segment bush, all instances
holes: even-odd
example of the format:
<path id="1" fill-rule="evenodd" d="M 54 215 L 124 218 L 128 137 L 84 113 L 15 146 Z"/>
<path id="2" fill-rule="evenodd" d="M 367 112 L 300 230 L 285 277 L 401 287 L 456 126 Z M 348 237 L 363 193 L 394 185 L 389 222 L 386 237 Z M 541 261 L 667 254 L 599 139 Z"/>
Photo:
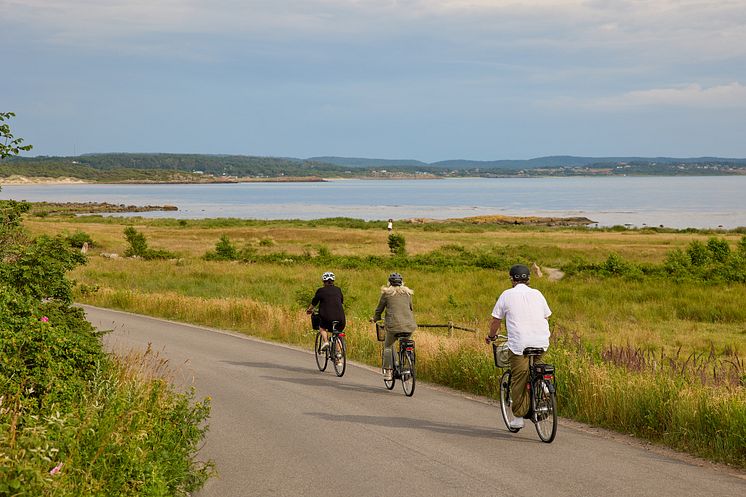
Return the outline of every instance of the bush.
<path id="1" fill-rule="evenodd" d="M 129 247 L 125 250 L 124 255 L 127 257 L 140 257 L 147 260 L 162 259 L 169 259 L 176 258 L 176 254 L 162 249 L 153 249 L 149 248 L 144 234 L 138 232 L 133 226 L 129 226 L 124 229 L 125 238 L 129 244 Z"/>
<path id="2" fill-rule="evenodd" d="M 389 249 L 392 255 L 398 256 L 402 256 L 406 254 L 405 245 L 406 245 L 406 241 L 403 235 L 396 233 L 391 233 L 388 237 L 388 243 Z"/>
<path id="3" fill-rule="evenodd" d="M 710 257 L 710 252 L 707 248 L 701 241 L 695 240 L 690 243 L 687 249 L 687 253 L 690 259 L 691 264 L 695 266 L 704 266 L 709 261 Z"/>
<path id="4" fill-rule="evenodd" d="M 735 252 L 731 250 L 726 240 L 713 237 L 705 244 L 697 240 L 690 242 L 685 252 L 679 249 L 675 249 L 668 253 L 662 265 L 648 264 L 635 264 L 627 261 L 615 254 L 611 254 L 603 264 L 591 264 L 583 262 L 568 265 L 564 268 L 569 274 L 593 273 L 605 276 L 622 276 L 636 278 L 647 276 L 669 276 L 679 279 L 687 279 L 712 282 L 746 282 L 746 250 L 739 245 L 739 250 Z M 740 243 L 746 244 L 744 236 Z"/>
<path id="5" fill-rule="evenodd" d="M 19 223 L 24 204 L 7 202 L 0 205 L 0 343 L 0 496 L 81 495 L 186 495 L 200 488 L 211 472 L 211 466 L 194 462 L 194 456 L 204 436 L 209 405 L 193 401 L 193 394 L 178 394 L 152 370 L 149 380 L 139 375 L 148 368 L 139 361 L 129 365 L 113 359 L 104 352 L 99 335 L 86 319 L 83 309 L 72 306 L 72 285 L 65 273 L 86 260 L 64 237 L 41 236 L 29 241 Z M 136 245 L 145 239 L 132 236 Z"/>
<path id="6" fill-rule="evenodd" d="M 712 259 L 719 263 L 725 263 L 730 256 L 731 252 L 730 247 L 728 243 L 725 239 L 720 239 L 713 237 L 707 241 L 707 247 L 712 257 Z"/>
<path id="7" fill-rule="evenodd" d="M 66 236 L 66 239 L 71 246 L 75 248 L 82 248 L 86 242 L 90 248 L 95 245 L 93 240 L 90 235 L 82 231 L 77 231 L 73 234 Z"/>
<path id="8" fill-rule="evenodd" d="M 205 254 L 204 258 L 207 260 L 239 260 L 239 254 L 236 248 L 231 242 L 227 235 L 224 234 L 216 244 L 214 252 L 213 250 Z"/>

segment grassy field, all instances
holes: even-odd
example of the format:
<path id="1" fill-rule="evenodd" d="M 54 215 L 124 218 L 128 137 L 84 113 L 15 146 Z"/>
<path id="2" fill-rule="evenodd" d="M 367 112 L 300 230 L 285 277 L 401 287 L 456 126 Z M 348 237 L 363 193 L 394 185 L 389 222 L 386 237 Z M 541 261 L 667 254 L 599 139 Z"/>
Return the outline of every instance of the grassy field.
<path id="1" fill-rule="evenodd" d="M 348 333 L 351 358 L 378 366 L 381 352 L 368 322 L 387 274 L 401 262 L 406 283 L 415 290 L 415 307 L 418 323 L 456 323 L 481 330 L 477 333 L 417 332 L 419 377 L 478 394 L 494 396 L 498 371 L 492 366 L 488 348 L 482 342 L 496 297 L 509 286 L 505 268 L 513 262 L 534 262 L 543 267 L 566 268 L 580 260 L 599 264 L 613 253 L 634 264 L 661 264 L 673 249 L 685 250 L 694 239 L 706 243 L 713 233 L 530 227 L 484 227 L 454 223 L 431 227 L 397 223 L 397 232 L 405 236 L 408 259 L 390 259 L 384 224 L 344 221 L 308 222 L 129 220 L 90 217 L 81 219 L 29 219 L 26 225 L 33 233 L 70 234 L 83 229 L 95 242 L 87 264 L 71 274 L 79 283 L 79 301 L 245 332 L 287 342 L 308 345 L 313 339 L 303 310 L 323 271 L 334 270 L 345 293 L 349 324 Z M 532 285 L 543 291 L 554 313 L 551 323 L 553 338 L 550 360 L 558 364 L 561 415 L 643 437 L 711 459 L 746 468 L 746 374 L 743 363 L 746 352 L 746 285 L 650 277 L 607 277 L 580 272 L 556 282 L 534 277 Z M 128 248 L 122 233 L 128 223 L 145 235 L 151 247 L 173 251 L 179 256 L 171 260 L 147 260 L 101 257 L 101 253 L 122 253 Z M 249 247 L 255 262 L 207 261 L 201 257 L 213 248 L 223 234 L 239 249 Z M 491 254 L 490 268 L 437 263 L 465 254 Z M 742 236 L 737 233 L 718 233 L 736 251 Z M 441 257 L 413 262 L 414 258 L 434 253 Z"/>

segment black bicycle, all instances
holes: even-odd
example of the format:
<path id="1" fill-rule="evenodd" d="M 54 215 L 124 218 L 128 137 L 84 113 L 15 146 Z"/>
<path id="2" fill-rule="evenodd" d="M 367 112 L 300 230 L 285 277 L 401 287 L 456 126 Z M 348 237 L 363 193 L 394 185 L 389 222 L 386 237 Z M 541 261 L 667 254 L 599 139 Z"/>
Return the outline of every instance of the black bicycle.
<path id="1" fill-rule="evenodd" d="M 414 393 L 416 381 L 416 372 L 415 365 L 416 361 L 415 350 L 415 342 L 410 337 L 412 333 L 399 333 L 395 334 L 399 345 L 397 353 L 392 349 L 392 361 L 394 366 L 392 379 L 388 380 L 384 378 L 384 383 L 387 389 L 392 390 L 398 378 L 401 382 L 403 390 L 406 396 L 411 397 Z M 383 355 L 386 349 L 382 349 L 382 371 L 383 369 Z M 396 360 L 398 355 L 398 361 Z"/>
<path id="2" fill-rule="evenodd" d="M 340 321 L 332 321 L 332 329 L 327 331 L 331 336 L 328 347 L 322 350 L 323 338 L 319 330 L 316 335 L 314 349 L 316 362 L 319 370 L 324 372 L 330 359 L 331 359 L 333 364 L 334 370 L 338 377 L 342 377 L 346 369 L 346 353 L 345 332 L 335 329 Z"/>
<path id="3" fill-rule="evenodd" d="M 554 440 L 557 430 L 557 411 L 555 369 L 553 365 L 536 362 L 536 358 L 544 353 L 544 349 L 529 347 L 523 350 L 523 355 L 528 357 L 529 363 L 529 380 L 527 386 L 530 396 L 530 411 L 526 417 L 534 423 L 539 438 L 546 443 L 550 443 Z M 500 381 L 500 404 L 502 417 L 509 431 L 515 433 L 521 429 L 511 427 L 511 422 L 516 419 L 512 412 L 511 385 L 511 372 L 510 369 L 504 372 Z M 506 336 L 499 335 L 495 338 L 501 340 L 500 344 L 493 341 L 493 354 L 496 367 L 509 368 L 504 356 Z"/>

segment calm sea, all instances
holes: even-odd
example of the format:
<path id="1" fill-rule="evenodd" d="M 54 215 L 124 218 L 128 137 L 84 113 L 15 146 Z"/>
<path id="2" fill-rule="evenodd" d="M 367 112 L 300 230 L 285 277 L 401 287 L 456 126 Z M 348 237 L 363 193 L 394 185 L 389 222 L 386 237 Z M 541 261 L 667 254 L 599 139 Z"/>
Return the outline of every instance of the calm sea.
<path id="1" fill-rule="evenodd" d="M 585 216 L 604 226 L 619 224 L 697 228 L 746 226 L 746 176 L 712 177 L 631 177 L 517 178 L 495 179 L 478 178 L 435 180 L 343 180 L 320 183 L 258 183 L 195 185 L 68 185 L 2 186 L 0 199 L 65 202 L 105 202 L 141 205 L 176 205 L 178 212 L 153 212 L 136 214 L 151 217 L 202 218 L 225 217 L 267 219 L 308 219 L 340 216 L 367 219 L 402 219 L 415 217 L 446 218 L 492 214 L 552 216 Z"/>

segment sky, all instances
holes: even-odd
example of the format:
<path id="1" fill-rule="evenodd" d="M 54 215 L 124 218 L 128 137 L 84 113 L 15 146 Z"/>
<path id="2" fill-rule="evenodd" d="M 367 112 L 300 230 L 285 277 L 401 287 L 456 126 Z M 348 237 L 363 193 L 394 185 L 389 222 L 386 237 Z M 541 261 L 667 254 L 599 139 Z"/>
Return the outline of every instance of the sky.
<path id="1" fill-rule="evenodd" d="M 746 0 L 131 0 L 0 0 L 0 111 L 18 114 L 10 123 L 14 133 L 35 147 L 28 155 L 68 155 L 103 152 L 151 152 L 236 154 L 306 158 L 326 155 L 435 161 L 453 159 L 524 159 L 549 155 L 619 156 L 746 157 Z"/>

